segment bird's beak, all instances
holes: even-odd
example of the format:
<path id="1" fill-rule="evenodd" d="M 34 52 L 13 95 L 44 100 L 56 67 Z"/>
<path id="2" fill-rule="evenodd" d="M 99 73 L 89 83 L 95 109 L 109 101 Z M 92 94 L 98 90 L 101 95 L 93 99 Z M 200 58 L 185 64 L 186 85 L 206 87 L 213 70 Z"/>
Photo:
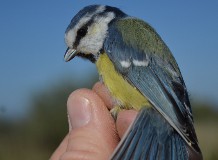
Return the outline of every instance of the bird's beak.
<path id="1" fill-rule="evenodd" d="M 68 47 L 66 51 L 64 56 L 64 60 L 67 62 L 74 58 L 76 56 L 77 52 L 77 50 L 73 49 L 72 49 Z"/>

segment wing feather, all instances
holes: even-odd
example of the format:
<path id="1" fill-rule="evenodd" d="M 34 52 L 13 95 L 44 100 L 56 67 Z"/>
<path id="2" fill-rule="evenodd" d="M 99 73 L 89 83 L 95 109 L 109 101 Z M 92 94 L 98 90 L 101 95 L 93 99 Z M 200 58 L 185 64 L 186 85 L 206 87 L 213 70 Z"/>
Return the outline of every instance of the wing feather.
<path id="1" fill-rule="evenodd" d="M 168 48 L 157 33 L 146 23 L 140 20 L 129 17 L 118 20 L 111 23 L 108 32 L 108 36 L 104 43 L 104 49 L 113 63 L 117 71 L 132 85 L 138 89 L 150 102 L 154 107 L 183 138 L 190 145 L 198 152 L 200 152 L 197 139 L 193 125 L 192 113 L 190 104 L 185 84 L 177 64 L 169 49 Z M 149 66 L 137 66 L 133 64 L 133 60 L 142 61 L 140 62 L 147 61 Z M 121 61 L 126 61 L 132 64 L 127 68 L 122 66 Z"/>

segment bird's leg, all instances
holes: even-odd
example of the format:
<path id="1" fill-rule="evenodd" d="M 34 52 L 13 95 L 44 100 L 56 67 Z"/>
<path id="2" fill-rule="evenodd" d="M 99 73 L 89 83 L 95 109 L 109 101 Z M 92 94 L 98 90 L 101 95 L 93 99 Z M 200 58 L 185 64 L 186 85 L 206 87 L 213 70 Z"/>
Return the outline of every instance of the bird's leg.
<path id="1" fill-rule="evenodd" d="M 116 121 L 118 113 L 122 110 L 124 110 L 119 106 L 117 105 L 113 107 L 110 111 L 110 112 L 112 116 L 115 120 Z"/>

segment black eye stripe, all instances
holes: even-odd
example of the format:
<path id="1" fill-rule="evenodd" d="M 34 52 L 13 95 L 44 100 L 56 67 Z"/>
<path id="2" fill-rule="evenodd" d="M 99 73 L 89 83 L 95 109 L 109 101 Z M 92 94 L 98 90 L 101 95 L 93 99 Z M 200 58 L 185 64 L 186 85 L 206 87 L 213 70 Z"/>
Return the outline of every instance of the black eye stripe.
<path id="1" fill-rule="evenodd" d="M 88 30 L 88 26 L 86 25 L 84 26 L 77 31 L 77 34 L 75 42 L 73 46 L 74 46 L 75 49 L 78 45 L 79 45 L 80 41 L 86 34 Z"/>
<path id="2" fill-rule="evenodd" d="M 75 48 L 79 45 L 80 41 L 84 36 L 85 38 L 85 34 L 86 35 L 88 31 L 88 28 L 93 22 L 92 18 L 90 21 L 89 21 L 83 26 L 79 29 L 78 28 L 76 39 L 74 44 L 73 45 L 74 49 Z"/>
<path id="3" fill-rule="evenodd" d="M 84 37 L 86 34 L 88 30 L 88 27 L 86 26 L 82 28 L 80 28 L 77 32 L 77 36 Z"/>

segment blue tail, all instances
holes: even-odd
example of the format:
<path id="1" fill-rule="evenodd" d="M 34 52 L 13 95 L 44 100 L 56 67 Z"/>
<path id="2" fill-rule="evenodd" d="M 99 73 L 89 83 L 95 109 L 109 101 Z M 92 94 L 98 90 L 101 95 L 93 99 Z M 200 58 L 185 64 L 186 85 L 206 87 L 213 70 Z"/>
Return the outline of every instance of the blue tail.
<path id="1" fill-rule="evenodd" d="M 112 160 L 170 160 L 175 160 L 202 159 L 201 154 L 196 153 L 195 151 L 191 149 L 181 137 L 167 122 L 157 111 L 152 108 L 148 109 L 142 109 L 137 117 L 128 134 L 117 149 L 112 158 Z"/>

